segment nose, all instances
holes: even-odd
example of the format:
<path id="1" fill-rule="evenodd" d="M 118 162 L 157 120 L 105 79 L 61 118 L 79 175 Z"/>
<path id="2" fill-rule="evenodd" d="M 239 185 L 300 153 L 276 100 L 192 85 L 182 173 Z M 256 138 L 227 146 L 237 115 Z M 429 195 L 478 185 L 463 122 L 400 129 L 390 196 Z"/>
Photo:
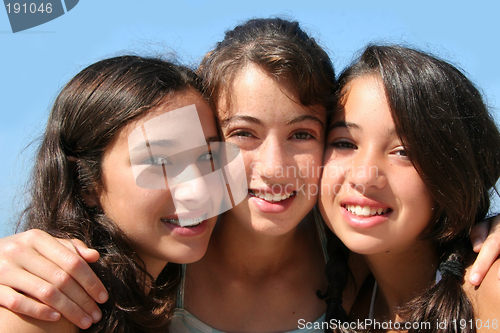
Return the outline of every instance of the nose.
<path id="1" fill-rule="evenodd" d="M 206 181 L 196 164 L 190 164 L 176 177 L 175 182 L 171 187 L 170 183 L 174 183 L 169 181 L 169 186 L 177 210 L 182 207 L 189 210 L 193 210 L 198 209 L 210 199 L 210 193 Z"/>
<path id="2" fill-rule="evenodd" d="M 384 159 L 374 149 L 370 148 L 370 149 L 358 151 L 353 159 L 351 164 L 346 173 L 346 178 L 352 188 L 358 191 L 363 191 L 370 188 L 375 188 L 382 189 L 387 183 L 387 179 L 384 170 Z"/>
<path id="3" fill-rule="evenodd" d="M 271 136 L 268 136 L 260 146 L 256 152 L 256 159 L 252 165 L 253 170 L 263 179 L 268 179 L 283 178 L 287 171 L 285 167 L 285 161 L 287 154 L 286 149 L 279 139 Z"/>

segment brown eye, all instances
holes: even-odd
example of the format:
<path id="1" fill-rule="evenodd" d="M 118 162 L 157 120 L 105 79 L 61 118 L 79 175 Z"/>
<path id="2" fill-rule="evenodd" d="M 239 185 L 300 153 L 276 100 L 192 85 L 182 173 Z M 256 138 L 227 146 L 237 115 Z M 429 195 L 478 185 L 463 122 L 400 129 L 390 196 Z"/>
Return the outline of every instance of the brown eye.
<path id="1" fill-rule="evenodd" d="M 296 132 L 298 133 L 294 133 L 293 136 L 295 139 L 304 140 L 306 140 L 312 138 L 312 135 L 306 132 Z"/>
<path id="2" fill-rule="evenodd" d="M 394 149 L 393 154 L 400 157 L 405 157 L 405 158 L 407 157 L 407 153 L 406 153 L 405 149 L 401 148 L 399 148 L 395 150 Z"/>
<path id="3" fill-rule="evenodd" d="M 348 141 L 339 141 L 331 143 L 331 146 L 338 149 L 357 149 L 357 146 L 352 143 Z"/>
<path id="4" fill-rule="evenodd" d="M 251 133 L 243 131 L 240 131 L 233 134 L 236 136 L 248 137 L 252 136 Z"/>

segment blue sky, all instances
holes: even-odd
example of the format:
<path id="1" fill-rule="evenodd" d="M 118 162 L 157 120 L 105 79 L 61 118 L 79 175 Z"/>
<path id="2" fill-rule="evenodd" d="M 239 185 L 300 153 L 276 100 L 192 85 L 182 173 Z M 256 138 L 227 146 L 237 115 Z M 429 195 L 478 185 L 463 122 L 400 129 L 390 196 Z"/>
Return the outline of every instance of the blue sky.
<path id="1" fill-rule="evenodd" d="M 32 164 L 35 144 L 28 147 L 43 131 L 50 106 L 61 87 L 75 74 L 89 64 L 106 57 L 127 53 L 151 54 L 176 53 L 181 61 L 195 65 L 203 54 L 222 38 L 224 31 L 249 18 L 279 16 L 296 20 L 327 49 L 338 72 L 348 63 L 356 52 L 369 42 L 377 41 L 409 44 L 431 52 L 461 67 L 482 90 L 497 119 L 500 120 L 500 67 L 497 62 L 500 46 L 498 42 L 500 2 L 493 0 L 478 0 L 473 4 L 469 1 L 456 0 L 386 1 L 302 1 L 254 1 L 250 2 L 194 0 L 188 1 L 140 0 L 80 0 L 77 6 L 65 15 L 40 26 L 13 35 L 11 31 L 6 11 L 0 8 L 0 66 L 1 70 L 0 93 L 0 155 L 2 159 L 0 166 L 0 236 L 11 234 L 18 215 L 24 206 L 22 199 L 23 188 Z"/>

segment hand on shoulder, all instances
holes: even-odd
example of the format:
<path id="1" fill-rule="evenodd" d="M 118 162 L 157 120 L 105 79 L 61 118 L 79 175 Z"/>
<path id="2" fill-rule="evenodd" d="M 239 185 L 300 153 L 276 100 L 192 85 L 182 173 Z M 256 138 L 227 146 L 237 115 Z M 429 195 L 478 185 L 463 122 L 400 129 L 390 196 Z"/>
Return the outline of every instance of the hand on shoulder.
<path id="1" fill-rule="evenodd" d="M 470 272 L 470 267 L 468 268 L 468 272 L 466 274 L 464 288 L 472 304 L 476 321 L 476 328 L 477 332 L 497 332 L 500 328 L 500 285 L 497 274 L 500 267 L 500 256 L 494 262 L 491 268 L 488 272 L 480 285 L 476 287 L 469 283 L 467 276 Z"/>

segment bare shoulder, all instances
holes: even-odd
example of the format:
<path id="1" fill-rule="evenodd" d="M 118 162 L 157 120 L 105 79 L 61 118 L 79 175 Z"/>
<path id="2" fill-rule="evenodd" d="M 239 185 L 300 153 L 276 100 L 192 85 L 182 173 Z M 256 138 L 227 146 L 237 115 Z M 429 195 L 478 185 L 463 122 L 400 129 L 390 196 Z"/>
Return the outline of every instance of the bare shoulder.
<path id="1" fill-rule="evenodd" d="M 0 323 L 1 321 L 0 333 L 12 333 L 16 332 L 31 333 L 40 333 L 44 332 L 59 333 L 73 333 L 79 332 L 80 329 L 63 317 L 55 322 L 47 322 L 14 313 L 0 306 Z"/>
<path id="2" fill-rule="evenodd" d="M 472 303 L 476 320 L 476 328 L 478 332 L 496 332 L 500 327 L 500 281 L 498 277 L 498 273 L 500 268 L 500 257 L 496 260 L 488 272 L 480 286 L 475 287 L 466 282 L 464 285 L 464 289 Z"/>

